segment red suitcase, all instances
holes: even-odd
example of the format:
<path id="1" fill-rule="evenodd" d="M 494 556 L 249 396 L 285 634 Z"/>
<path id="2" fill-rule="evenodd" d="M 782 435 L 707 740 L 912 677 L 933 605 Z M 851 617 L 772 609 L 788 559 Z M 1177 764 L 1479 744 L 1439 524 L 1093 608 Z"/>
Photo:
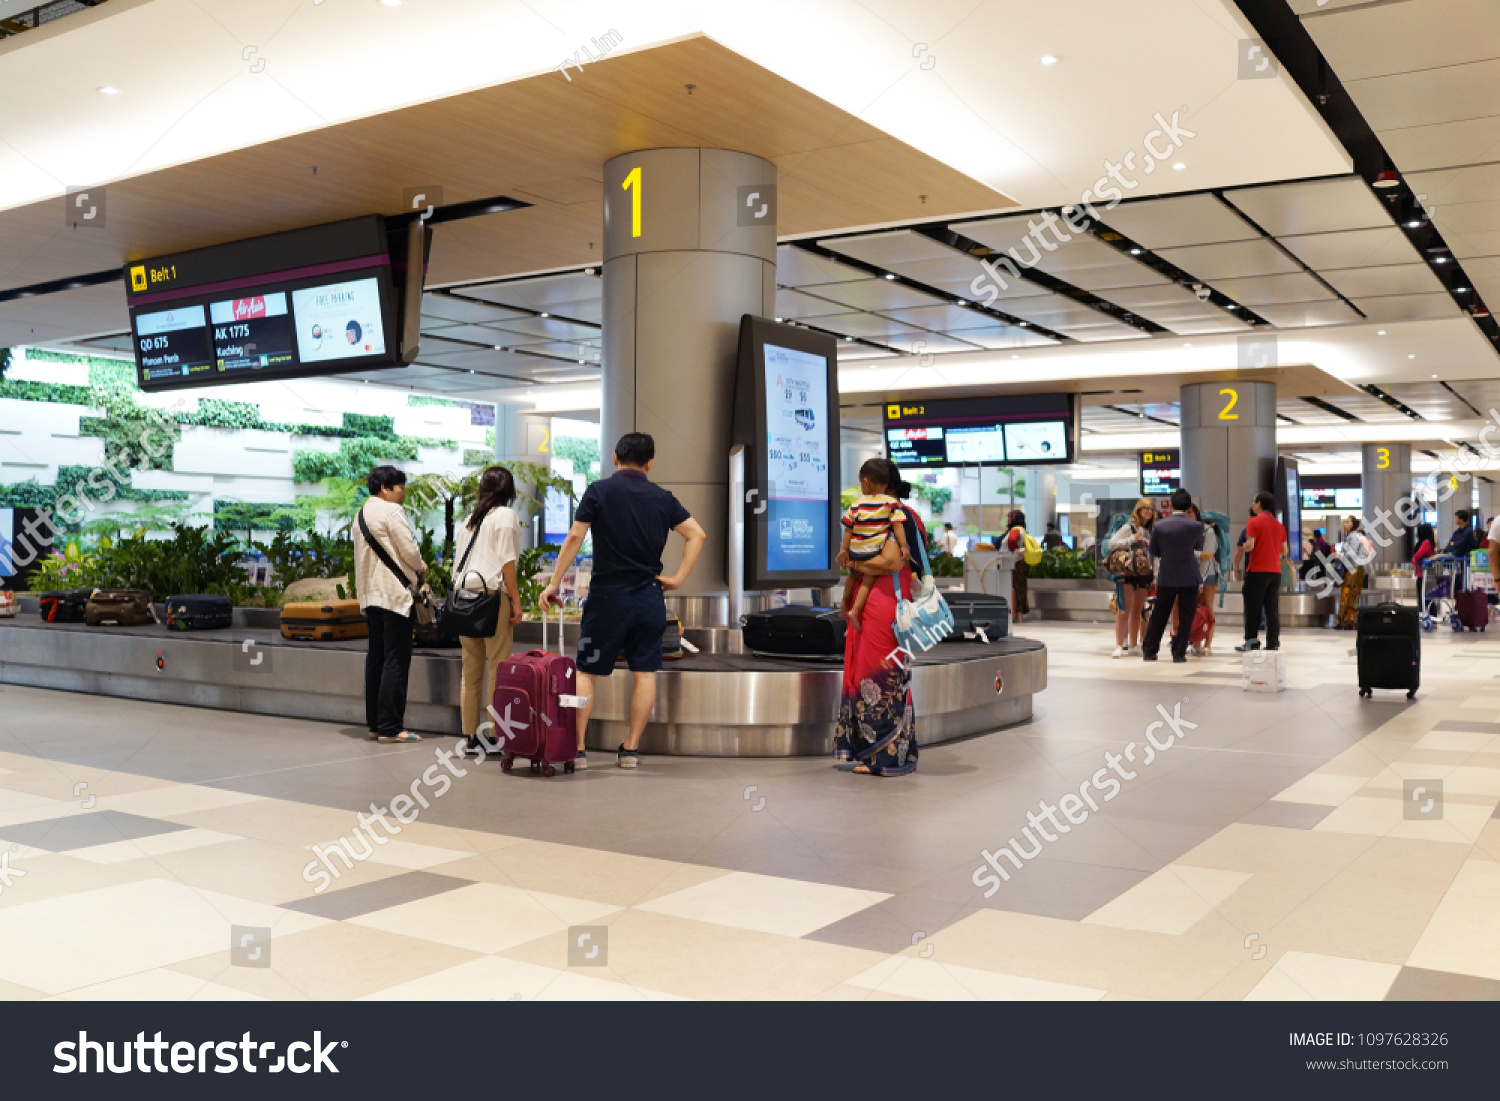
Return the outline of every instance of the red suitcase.
<path id="1" fill-rule="evenodd" d="M 1216 623 L 1216 619 L 1211 609 L 1206 605 L 1199 604 L 1196 608 L 1190 631 L 1190 643 L 1194 645 L 1201 645 L 1206 641 L 1209 631 Z"/>
<path id="2" fill-rule="evenodd" d="M 550 778 L 560 763 L 566 773 L 574 772 L 577 753 L 577 709 L 585 701 L 576 695 L 578 688 L 576 668 L 573 658 L 547 652 L 546 616 L 544 610 L 542 649 L 504 659 L 497 668 L 490 718 L 494 728 L 492 740 L 480 735 L 480 759 L 490 751 L 500 753 L 502 771 L 511 771 L 515 757 L 529 758 L 532 770 Z M 562 644 L 562 611 L 558 611 L 560 649 Z"/>
<path id="3" fill-rule="evenodd" d="M 1489 621 L 1489 606 L 1487 593 L 1481 590 L 1471 589 L 1460 593 L 1454 597 L 1455 609 L 1460 624 L 1472 631 L 1477 630 L 1483 632 Z"/>

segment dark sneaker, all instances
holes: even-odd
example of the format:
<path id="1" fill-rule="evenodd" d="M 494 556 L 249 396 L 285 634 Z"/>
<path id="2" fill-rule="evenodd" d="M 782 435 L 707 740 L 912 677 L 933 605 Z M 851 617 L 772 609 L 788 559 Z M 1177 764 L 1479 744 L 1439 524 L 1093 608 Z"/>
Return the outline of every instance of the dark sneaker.
<path id="1" fill-rule="evenodd" d="M 617 763 L 620 768 L 629 769 L 633 769 L 637 767 L 639 762 L 639 752 L 635 750 L 626 749 L 622 743 L 617 750 Z"/>
<path id="2" fill-rule="evenodd" d="M 1148 662 L 1154 662 L 1158 660 L 1158 656 L 1155 654 L 1142 654 L 1142 660 Z"/>
<path id="3" fill-rule="evenodd" d="M 1186 655 L 1174 655 L 1172 659 L 1174 663 L 1186 663 L 1187 659 Z"/>
<path id="4" fill-rule="evenodd" d="M 585 751 L 580 750 L 577 754 L 574 764 L 575 770 L 581 771 L 587 769 L 587 757 Z"/>
<path id="5" fill-rule="evenodd" d="M 460 756 L 472 755 L 476 757 L 481 757 L 481 748 L 479 740 L 477 736 L 469 736 L 463 743 L 462 747 L 459 752 Z"/>
<path id="6" fill-rule="evenodd" d="M 1250 640 L 1239 646 L 1235 647 L 1235 651 L 1243 653 L 1261 649 L 1261 643 L 1257 640 Z"/>

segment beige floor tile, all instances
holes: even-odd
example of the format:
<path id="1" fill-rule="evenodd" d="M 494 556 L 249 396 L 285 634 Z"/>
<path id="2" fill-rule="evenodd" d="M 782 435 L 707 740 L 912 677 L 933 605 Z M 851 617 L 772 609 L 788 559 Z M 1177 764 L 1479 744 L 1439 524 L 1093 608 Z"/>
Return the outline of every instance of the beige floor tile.
<path id="1" fill-rule="evenodd" d="M 813 996 L 812 1001 L 912 1001 L 917 1000 L 882 990 L 876 990 L 844 984 L 840 984 Z"/>
<path id="2" fill-rule="evenodd" d="M 1471 753 L 1496 751 L 1496 745 L 1500 743 L 1500 734 L 1488 732 L 1442 730 L 1433 730 L 1420 738 L 1415 745 L 1419 748 L 1437 750 L 1457 750 Z M 1500 697 L 1496 697 L 1496 702 L 1485 705 L 1500 711 Z"/>
<path id="3" fill-rule="evenodd" d="M 632 909 L 609 917 L 608 969 L 621 980 L 643 990 L 655 990 L 697 999 L 795 1000 L 815 997 L 886 958 L 885 954 Z M 567 967 L 567 937 L 562 931 L 507 951 L 502 955 L 547 967 Z M 588 975 L 593 968 L 571 969 Z"/>
<path id="4" fill-rule="evenodd" d="M 125 794 L 106 796 L 98 800 L 97 809 L 118 811 L 148 817 L 161 818 L 262 800 L 262 796 L 208 786 L 189 784 L 177 784 Z"/>
<path id="5" fill-rule="evenodd" d="M 641 991 L 603 972 L 596 976 L 553 969 L 499 956 L 487 956 L 367 996 L 360 1000 L 473 1001 L 511 1001 L 682 1000 L 675 996 L 653 991 Z"/>
<path id="6" fill-rule="evenodd" d="M 97 800 L 109 796 L 153 789 L 172 785 L 172 781 L 91 767 L 66 761 L 49 761 L 35 760 L 31 768 L 15 771 L 0 778 L 0 788 L 43 796 L 65 802 L 82 802 L 92 795 Z M 85 786 L 75 793 L 81 783 Z"/>
<path id="7" fill-rule="evenodd" d="M 1483 828 L 1479 838 L 1470 854 L 1473 859 L 1500 861 L 1500 819 L 1492 818 Z"/>
<path id="8" fill-rule="evenodd" d="M 495 953 L 577 925 L 594 924 L 619 909 L 611 905 L 523 890 L 491 883 L 475 883 L 468 886 L 349 919 L 351 923 L 413 937 L 422 937 L 475 952 Z"/>
<path id="9" fill-rule="evenodd" d="M 14 1001 L 12 1002 L 44 1000 L 48 997 L 46 992 L 0 980 L 0 1002 Z"/>
<path id="10" fill-rule="evenodd" d="M 1398 799 L 1357 796 L 1346 801 L 1314 827 L 1314 831 L 1351 833 L 1381 836 L 1395 836 L 1470 845 L 1476 842 L 1493 809 L 1451 802 L 1445 803 L 1443 819 L 1431 821 L 1406 820 L 1403 815 L 1403 802 Z"/>
<path id="11" fill-rule="evenodd" d="M 11 825 L 60 817 L 84 812 L 78 802 L 59 800 L 26 792 L 0 789 L 0 825 Z"/>
<path id="12" fill-rule="evenodd" d="M 236 836 L 215 831 L 191 828 L 146 837 L 72 850 L 67 854 L 76 858 L 102 864 L 115 864 L 146 857 L 210 846 L 242 839 Z"/>
<path id="13" fill-rule="evenodd" d="M 359 823 L 353 812 L 277 799 L 263 799 L 178 814 L 157 815 L 181 824 L 219 831 L 289 846 L 302 848 L 326 838 L 343 836 Z"/>
<path id="14" fill-rule="evenodd" d="M 1076 986 L 1165 999 L 1197 999 L 1244 961 L 1243 937 L 1225 936 L 1207 937 L 1196 932 L 1182 937 L 985 909 L 959 921 L 929 938 L 944 963 Z"/>
<path id="15" fill-rule="evenodd" d="M 0 911 L 45 900 L 152 878 L 153 871 L 109 867 L 78 859 L 70 854 L 56 854 L 43 851 L 23 849 L 11 856 L 10 865 L 13 872 L 25 872 L 25 877 L 14 877 L 12 885 L 0 892 Z"/>
<path id="16" fill-rule="evenodd" d="M 1289 950 L 1246 997 L 1246 1001 L 1375 1001 L 1383 999 L 1400 970 L 1400 966 Z"/>
<path id="17" fill-rule="evenodd" d="M 576 971 L 561 971 L 556 980 L 541 991 L 534 1000 L 543 1001 L 673 1001 L 691 1000 L 681 996 L 632 986 L 628 983 L 608 981 Z"/>
<path id="18" fill-rule="evenodd" d="M 170 969 L 274 1000 L 352 1000 L 457 966 L 475 958 L 475 954 L 427 940 L 415 939 L 342 922 L 272 939 L 270 969 L 231 966 L 228 949 L 173 965 Z"/>
<path id="19" fill-rule="evenodd" d="M 1442 897 L 1441 891 L 1409 891 L 1362 869 L 1350 869 L 1333 878 L 1273 927 L 1253 930 L 1275 951 L 1290 950 L 1394 964 L 1404 963 L 1426 928 Z"/>
<path id="20" fill-rule="evenodd" d="M 1443 898 L 1406 962 L 1408 966 L 1500 979 L 1500 864 L 1488 861 L 1469 861 L 1464 866 L 1450 890 Z"/>
<path id="21" fill-rule="evenodd" d="M 607 903 L 620 907 L 635 905 L 727 875 L 724 870 L 553 843 L 528 841 L 478 857 L 432 868 L 437 872 Z"/>
<path id="22" fill-rule="evenodd" d="M 176 971 L 159 968 L 66 992 L 58 996 L 59 1000 L 78 1001 L 242 1001 L 263 999 L 234 988 L 192 977 Z"/>
<path id="23" fill-rule="evenodd" d="M 1082 920 L 1086 923 L 1178 935 L 1182 934 L 1207 915 L 1252 877 L 1250 873 L 1201 868 L 1175 863 L 1152 874 Z"/>
<path id="24" fill-rule="evenodd" d="M 1429 762 L 1414 761 L 1404 758 L 1392 763 L 1380 773 L 1370 779 L 1365 793 L 1376 790 L 1402 791 L 1406 780 L 1435 778 L 1443 780 L 1444 795 L 1469 795 L 1480 796 L 1493 800 L 1500 800 L 1500 769 L 1484 768 L 1466 764 L 1440 764 Z"/>
<path id="25" fill-rule="evenodd" d="M 192 958 L 223 946 L 226 956 L 232 923 L 295 930 L 323 923 L 323 919 L 190 888 L 157 878 L 59 897 L 0 910 L 0 978 L 55 994 Z"/>
<path id="26" fill-rule="evenodd" d="M 1107 991 L 1003 974 L 928 960 L 895 956 L 847 980 L 847 984 L 925 1000 L 972 1001 L 1098 1001 Z"/>
<path id="27" fill-rule="evenodd" d="M 735 872 L 638 905 L 636 909 L 800 938 L 889 898 L 888 894 L 743 872 Z"/>
<path id="28" fill-rule="evenodd" d="M 1368 782 L 1364 775 L 1347 775 L 1320 771 L 1311 773 L 1274 796 L 1272 800 L 1308 804 L 1336 806 L 1351 796 Z"/>
<path id="29" fill-rule="evenodd" d="M 310 881 L 304 874 L 313 860 L 309 851 L 247 838 L 203 848 L 171 852 L 121 863 L 115 868 L 172 879 L 192 887 L 226 893 L 272 905 L 313 897 L 322 879 L 314 875 Z M 347 870 L 337 864 L 341 874 L 335 886 L 341 888 L 402 874 L 403 869 L 366 860 Z"/>
<path id="30" fill-rule="evenodd" d="M 390 866 L 406 870 L 422 870 L 438 865 L 452 862 L 467 854 L 454 850 L 413 843 L 397 838 L 389 838 L 375 825 L 376 836 L 385 838 L 385 844 L 372 844 L 362 841 L 357 847 L 361 852 L 367 845 L 374 850 L 367 859 L 372 863 Z M 324 846 L 336 843 L 331 841 L 323 841 Z"/>
<path id="31" fill-rule="evenodd" d="M 449 850 L 466 855 L 483 854 L 529 843 L 523 838 L 441 825 L 418 821 L 401 827 L 400 840 L 411 843 Z"/>

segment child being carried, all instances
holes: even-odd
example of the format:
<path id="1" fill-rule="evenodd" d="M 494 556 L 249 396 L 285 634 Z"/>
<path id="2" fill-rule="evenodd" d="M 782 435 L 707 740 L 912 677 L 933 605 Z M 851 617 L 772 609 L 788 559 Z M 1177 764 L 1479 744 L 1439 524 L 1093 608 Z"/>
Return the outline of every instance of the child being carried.
<path id="1" fill-rule="evenodd" d="M 847 509 L 842 518 L 844 529 L 841 550 L 837 560 L 840 566 L 848 568 L 851 562 L 877 562 L 888 571 L 895 572 L 910 559 L 905 524 L 907 516 L 900 500 L 888 494 L 887 487 L 874 481 L 861 469 L 861 496 Z M 848 622 L 857 630 L 861 629 L 861 615 L 876 578 L 871 574 L 851 574 L 844 593 L 843 611 Z"/>

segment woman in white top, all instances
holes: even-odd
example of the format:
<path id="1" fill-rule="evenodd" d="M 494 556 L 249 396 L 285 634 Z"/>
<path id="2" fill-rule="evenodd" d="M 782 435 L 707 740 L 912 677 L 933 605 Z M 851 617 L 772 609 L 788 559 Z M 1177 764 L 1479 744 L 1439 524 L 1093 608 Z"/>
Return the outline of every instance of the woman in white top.
<path id="1" fill-rule="evenodd" d="M 480 477 L 475 508 L 458 529 L 453 584 L 474 591 L 499 591 L 503 594 L 495 635 L 486 639 L 462 638 L 462 682 L 461 705 L 463 733 L 470 751 L 478 747 L 477 732 L 493 696 L 497 665 L 513 651 L 513 628 L 524 616 L 516 580 L 520 545 L 520 529 L 517 514 L 510 506 L 516 495 L 514 477 L 506 467 L 491 466 Z"/>

